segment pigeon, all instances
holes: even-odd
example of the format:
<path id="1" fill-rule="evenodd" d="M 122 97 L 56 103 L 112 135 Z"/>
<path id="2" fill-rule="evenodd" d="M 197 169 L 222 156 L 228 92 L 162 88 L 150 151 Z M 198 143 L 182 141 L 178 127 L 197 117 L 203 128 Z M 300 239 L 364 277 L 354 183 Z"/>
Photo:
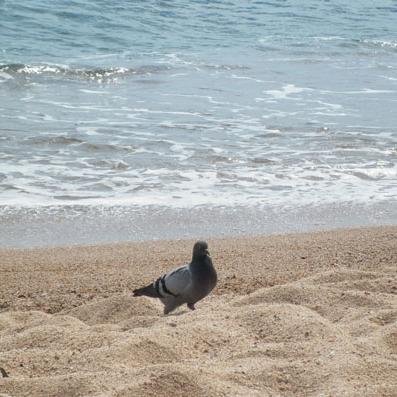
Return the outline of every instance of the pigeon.
<path id="1" fill-rule="evenodd" d="M 195 304 L 204 298 L 213 290 L 217 283 L 217 274 L 209 255 L 207 242 L 203 241 L 197 241 L 194 245 L 191 263 L 171 271 L 160 277 L 152 283 L 146 286 L 133 291 L 133 296 L 145 296 L 153 298 L 159 298 L 164 305 L 164 314 L 166 315 L 185 303 L 190 310 L 195 310 Z"/>

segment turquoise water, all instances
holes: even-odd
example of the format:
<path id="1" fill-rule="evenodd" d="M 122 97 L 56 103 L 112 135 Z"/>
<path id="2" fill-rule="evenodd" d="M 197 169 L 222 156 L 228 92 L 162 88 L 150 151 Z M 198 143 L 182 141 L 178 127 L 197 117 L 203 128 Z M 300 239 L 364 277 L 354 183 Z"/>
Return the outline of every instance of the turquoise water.
<path id="1" fill-rule="evenodd" d="M 0 205 L 8 212 L 21 207 L 86 205 L 91 206 L 106 205 L 192 207 L 200 205 L 289 206 L 352 202 L 376 202 L 395 199 L 397 172 L 397 3 L 393 1 L 251 1 L 117 1 L 2 1 L 0 5 Z"/>

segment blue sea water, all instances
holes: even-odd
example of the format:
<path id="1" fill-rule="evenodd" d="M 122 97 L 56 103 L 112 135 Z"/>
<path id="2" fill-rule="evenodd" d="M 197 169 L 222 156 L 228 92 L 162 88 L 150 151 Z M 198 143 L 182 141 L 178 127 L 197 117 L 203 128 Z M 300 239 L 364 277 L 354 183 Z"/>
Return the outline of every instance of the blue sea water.
<path id="1" fill-rule="evenodd" d="M 397 1 L 389 1 L 238 1 L 92 1 L 0 0 L 0 207 L 8 214 L 23 208 L 79 206 L 163 206 L 176 208 L 201 206 L 275 206 L 294 207 L 306 205 L 379 202 L 396 199 L 397 183 Z"/>

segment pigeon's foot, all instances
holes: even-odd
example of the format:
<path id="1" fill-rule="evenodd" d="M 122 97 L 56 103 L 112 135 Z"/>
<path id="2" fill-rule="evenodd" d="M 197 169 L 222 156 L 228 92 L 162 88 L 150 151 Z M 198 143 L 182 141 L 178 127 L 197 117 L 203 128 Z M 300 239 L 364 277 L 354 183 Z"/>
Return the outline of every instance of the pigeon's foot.
<path id="1" fill-rule="evenodd" d="M 187 306 L 191 311 L 192 309 L 192 311 L 196 309 L 193 303 L 188 303 Z"/>
<path id="2" fill-rule="evenodd" d="M 167 315 L 173 311 L 173 309 L 168 309 L 170 308 L 165 307 L 163 313 L 165 315 Z"/>

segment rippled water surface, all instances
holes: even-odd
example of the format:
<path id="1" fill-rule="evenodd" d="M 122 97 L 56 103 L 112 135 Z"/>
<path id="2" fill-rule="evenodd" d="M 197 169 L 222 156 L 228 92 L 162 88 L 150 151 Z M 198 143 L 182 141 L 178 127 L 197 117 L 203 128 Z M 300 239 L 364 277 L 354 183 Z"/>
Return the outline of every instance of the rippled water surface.
<path id="1" fill-rule="evenodd" d="M 64 205 L 153 205 L 188 207 L 202 204 L 223 205 L 307 205 L 313 203 L 363 202 L 396 199 L 397 184 L 397 3 L 393 1 L 273 1 L 139 1 L 7 1 L 0 2 L 0 206 Z"/>

